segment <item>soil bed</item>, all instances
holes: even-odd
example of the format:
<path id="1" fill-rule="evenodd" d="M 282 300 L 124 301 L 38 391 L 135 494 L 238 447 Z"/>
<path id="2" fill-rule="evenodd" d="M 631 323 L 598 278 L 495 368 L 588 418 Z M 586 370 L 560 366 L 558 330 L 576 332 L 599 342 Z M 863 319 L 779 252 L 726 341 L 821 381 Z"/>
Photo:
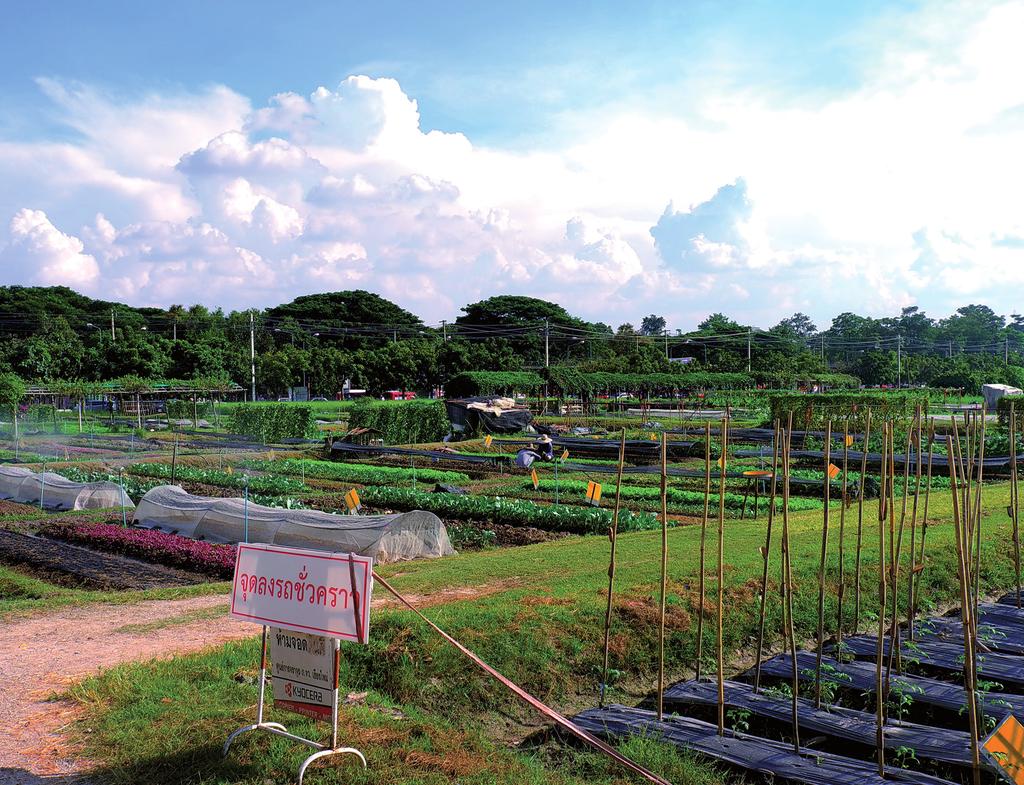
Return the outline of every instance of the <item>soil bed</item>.
<path id="1" fill-rule="evenodd" d="M 198 584 L 214 580 L 204 576 L 186 571 L 144 562 L 118 555 L 99 552 L 55 540 L 0 530 L 0 561 L 16 567 L 28 568 L 31 572 L 59 585 L 107 590 L 136 590 Z"/>

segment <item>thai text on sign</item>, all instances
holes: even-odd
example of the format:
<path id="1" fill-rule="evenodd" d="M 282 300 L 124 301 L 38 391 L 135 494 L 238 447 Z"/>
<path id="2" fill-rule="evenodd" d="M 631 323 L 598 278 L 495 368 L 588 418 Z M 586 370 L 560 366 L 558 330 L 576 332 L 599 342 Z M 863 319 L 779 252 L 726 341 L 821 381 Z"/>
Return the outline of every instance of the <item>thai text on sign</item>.
<path id="1" fill-rule="evenodd" d="M 230 614 L 235 618 L 256 623 L 363 643 L 368 641 L 369 616 L 372 587 L 372 558 L 352 554 L 336 553 L 261 544 L 242 544 L 238 546 L 232 593 Z"/>
<path id="2" fill-rule="evenodd" d="M 337 683 L 338 658 L 334 640 L 323 636 L 296 632 L 281 628 L 270 628 L 268 632 L 269 654 L 271 662 L 272 687 L 275 704 L 280 708 L 313 718 L 329 720 L 331 716 L 334 691 Z"/>

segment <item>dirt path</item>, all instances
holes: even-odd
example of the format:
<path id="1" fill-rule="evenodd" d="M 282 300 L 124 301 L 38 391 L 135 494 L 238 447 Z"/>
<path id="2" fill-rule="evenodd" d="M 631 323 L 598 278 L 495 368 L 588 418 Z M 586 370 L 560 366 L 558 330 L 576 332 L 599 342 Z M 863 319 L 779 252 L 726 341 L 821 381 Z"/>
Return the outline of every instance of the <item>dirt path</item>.
<path id="1" fill-rule="evenodd" d="M 128 605 L 97 605 L 64 609 L 4 623 L 0 644 L 0 785 L 43 785 L 47 783 L 85 783 L 90 762 L 78 759 L 61 731 L 80 716 L 81 709 L 69 702 L 46 699 L 87 676 L 125 662 L 164 658 L 208 648 L 233 640 L 259 634 L 259 626 L 230 620 L 227 615 L 228 597 L 222 595 L 181 600 L 151 601 Z M 521 581 L 514 577 L 481 586 L 452 588 L 428 595 L 410 594 L 409 599 L 417 608 L 468 600 L 515 588 Z M 397 608 L 401 605 L 382 589 L 375 592 L 375 608 Z"/>
<path id="2" fill-rule="evenodd" d="M 126 661 L 170 657 L 256 634 L 260 627 L 227 619 L 227 597 L 223 595 L 182 600 L 153 601 L 129 605 L 99 605 L 66 609 L 7 622 L 0 637 L 0 775 L 0 785 L 29 785 L 56 774 L 56 781 L 74 781 L 71 777 L 89 767 L 70 750 L 60 731 L 77 717 L 79 709 L 70 703 L 47 701 L 48 696 L 87 676 Z"/>

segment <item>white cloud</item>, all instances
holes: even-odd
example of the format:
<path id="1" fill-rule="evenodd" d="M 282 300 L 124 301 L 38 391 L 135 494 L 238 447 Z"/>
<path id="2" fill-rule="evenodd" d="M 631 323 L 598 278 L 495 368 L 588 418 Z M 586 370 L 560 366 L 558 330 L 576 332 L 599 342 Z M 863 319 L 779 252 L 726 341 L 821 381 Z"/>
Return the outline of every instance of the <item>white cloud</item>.
<path id="1" fill-rule="evenodd" d="M 4 279 L 9 282 L 20 282 L 38 285 L 65 285 L 89 292 L 95 292 L 99 282 L 100 272 L 96 260 L 90 255 L 83 253 L 84 245 L 80 239 L 63 233 L 54 226 L 42 210 L 21 209 L 15 214 L 10 223 L 9 230 L 11 239 L 9 245 L 0 252 L 0 266 L 4 271 Z"/>
<path id="2" fill-rule="evenodd" d="M 951 2 L 887 20 L 886 38 L 864 42 L 860 83 L 833 94 L 781 94 L 777 88 L 712 89 L 683 117 L 607 106 L 598 114 L 574 117 L 576 134 L 565 146 L 516 151 L 480 147 L 460 132 L 422 129 L 418 103 L 394 80 L 352 75 L 333 87 L 278 94 L 253 112 L 247 99 L 226 88 L 124 99 L 85 85 L 39 80 L 69 131 L 58 141 L 0 141 L 0 215 L 13 216 L 3 262 L 32 250 L 46 274 L 74 285 L 111 287 L 146 304 L 198 301 L 230 307 L 278 303 L 305 292 L 357 285 L 391 297 L 431 320 L 451 318 L 462 304 L 504 291 L 551 297 L 584 316 L 617 323 L 654 311 L 683 329 L 717 309 L 765 325 L 798 308 L 820 320 L 844 309 L 882 313 L 916 301 L 947 311 L 965 297 L 985 298 L 998 310 L 1011 310 L 1024 272 L 1024 224 L 1017 195 L 1024 172 L 1021 156 L 1024 54 L 1014 35 L 1024 24 L 1024 3 L 1005 2 L 986 9 Z"/>

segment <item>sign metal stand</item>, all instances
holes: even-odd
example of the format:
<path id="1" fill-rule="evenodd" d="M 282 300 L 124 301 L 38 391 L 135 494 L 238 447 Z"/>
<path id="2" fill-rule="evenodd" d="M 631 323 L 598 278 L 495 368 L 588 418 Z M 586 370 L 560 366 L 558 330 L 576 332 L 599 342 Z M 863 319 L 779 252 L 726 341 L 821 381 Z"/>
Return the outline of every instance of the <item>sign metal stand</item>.
<path id="1" fill-rule="evenodd" d="M 311 747 L 317 751 L 306 758 L 299 768 L 297 783 L 302 784 L 307 767 L 316 760 L 337 755 L 352 754 L 359 758 L 364 769 L 368 766 L 363 753 L 354 747 L 338 746 L 338 726 L 340 639 L 332 638 L 334 649 L 334 665 L 332 705 L 331 710 L 331 738 L 329 746 L 291 733 L 280 723 L 264 721 L 264 710 L 265 690 L 268 679 L 267 672 L 267 634 L 268 628 L 265 624 L 262 629 L 259 693 L 256 722 L 239 728 L 228 736 L 222 753 L 226 757 L 234 740 L 241 735 L 250 731 L 263 731 Z"/>
<path id="2" fill-rule="evenodd" d="M 339 745 L 338 726 L 341 639 L 365 644 L 368 640 L 369 611 L 372 588 L 372 558 L 354 555 L 241 542 L 238 547 L 231 601 L 231 617 L 262 624 L 257 714 L 255 723 L 236 728 L 226 739 L 222 753 L 226 757 L 235 739 L 248 732 L 261 731 L 310 747 L 315 751 L 303 761 L 298 771 L 298 785 L 302 784 L 307 769 L 314 761 L 340 755 L 355 755 L 365 770 L 368 761 L 358 748 Z M 273 698 L 279 708 L 317 719 L 330 720 L 330 743 L 321 743 L 290 732 L 284 724 L 264 720 L 267 683 L 273 684 Z M 268 674 L 268 643 L 273 669 Z"/>

